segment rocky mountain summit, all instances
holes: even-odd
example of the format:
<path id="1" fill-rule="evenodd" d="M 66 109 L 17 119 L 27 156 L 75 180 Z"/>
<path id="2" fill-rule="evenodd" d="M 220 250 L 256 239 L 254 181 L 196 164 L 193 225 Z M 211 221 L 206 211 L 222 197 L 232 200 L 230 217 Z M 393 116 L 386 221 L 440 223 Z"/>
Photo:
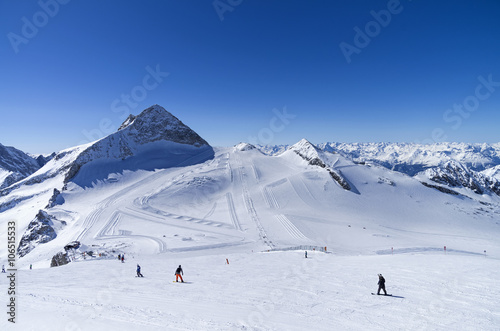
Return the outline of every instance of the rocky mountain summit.
<path id="1" fill-rule="evenodd" d="M 195 132 L 158 104 L 144 110 L 137 116 L 131 115 L 125 120 L 116 132 L 95 142 L 81 152 L 68 168 L 64 182 L 72 181 L 84 165 L 100 160 L 105 161 L 110 169 L 105 169 L 106 174 L 101 171 L 93 172 L 99 178 L 113 171 L 161 168 L 173 166 L 175 162 L 182 163 L 199 153 L 206 155 L 205 160 L 213 156 L 213 148 Z M 172 159 L 174 155 L 179 155 L 178 149 L 183 149 L 184 157 Z M 89 165 L 85 171 L 89 172 L 89 168 L 96 168 Z M 102 168 L 100 164 L 98 168 Z"/>

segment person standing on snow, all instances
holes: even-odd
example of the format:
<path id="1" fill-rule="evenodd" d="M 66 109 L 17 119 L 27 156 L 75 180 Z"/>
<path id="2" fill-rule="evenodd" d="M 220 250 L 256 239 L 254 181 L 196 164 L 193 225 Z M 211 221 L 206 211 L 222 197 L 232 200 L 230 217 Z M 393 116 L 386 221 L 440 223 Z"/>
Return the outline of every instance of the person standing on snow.
<path id="1" fill-rule="evenodd" d="M 379 285 L 377 293 L 377 295 L 380 295 L 380 290 L 382 290 L 384 291 L 384 295 L 388 295 L 387 294 L 385 287 L 385 278 L 381 275 L 383 274 L 378 274 L 379 278 L 378 285 Z"/>
<path id="2" fill-rule="evenodd" d="M 139 264 L 137 264 L 137 277 L 145 277 L 141 274 L 140 270 L 141 272 L 141 268 Z"/>
<path id="3" fill-rule="evenodd" d="M 4 264 L 3 266 L 2 264 L 2 271 L 0 272 L 5 273 L 6 273 L 5 268 Z"/>
<path id="4" fill-rule="evenodd" d="M 305 251 L 305 258 L 307 258 L 307 251 Z"/>
<path id="5" fill-rule="evenodd" d="M 178 282 L 179 277 L 180 278 L 182 283 L 183 282 L 184 282 L 182 277 L 183 273 L 183 271 L 181 267 L 181 265 L 179 265 L 179 266 L 176 270 L 175 274 L 176 278 L 176 282 Z"/>

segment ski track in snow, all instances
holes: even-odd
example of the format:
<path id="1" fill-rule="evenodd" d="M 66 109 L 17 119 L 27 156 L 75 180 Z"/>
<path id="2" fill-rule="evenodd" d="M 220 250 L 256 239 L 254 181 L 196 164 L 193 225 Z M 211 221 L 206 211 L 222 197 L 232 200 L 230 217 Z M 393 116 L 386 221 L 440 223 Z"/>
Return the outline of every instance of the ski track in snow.
<path id="1" fill-rule="evenodd" d="M 264 198 L 266 202 L 271 209 L 280 209 L 280 205 L 273 191 L 273 188 L 283 184 L 287 182 L 287 178 L 284 178 L 277 181 L 267 185 L 263 187 L 262 191 L 263 193 Z"/>
<path id="2" fill-rule="evenodd" d="M 308 239 L 284 214 L 277 214 L 275 216 L 285 229 L 290 236 L 295 239 L 300 240 L 306 240 Z"/>
<path id="3" fill-rule="evenodd" d="M 147 195 L 142 196 L 133 200 L 133 206 L 137 206 L 137 209 L 129 208 L 128 212 L 121 210 L 114 211 L 105 222 L 103 227 L 93 236 L 94 239 L 99 240 L 120 239 L 133 238 L 151 241 L 157 244 L 159 253 L 163 253 L 167 251 L 167 246 L 164 241 L 156 237 L 134 234 L 124 231 L 117 233 L 116 228 L 120 222 L 122 214 L 128 215 L 132 217 L 139 218 L 145 221 L 159 223 L 163 225 L 175 226 L 190 229 L 194 228 L 187 226 L 183 227 L 175 224 L 171 224 L 171 220 L 216 228 L 222 228 L 231 229 L 236 228 L 241 231 L 241 226 L 236 217 L 232 227 L 225 223 L 176 214 L 157 209 L 149 205 L 149 200 L 158 192 L 154 192 Z M 79 234 L 76 240 L 83 241 L 91 232 L 94 228 L 96 223 L 102 219 L 104 212 L 114 205 L 116 201 L 126 198 L 129 193 L 140 187 L 147 187 L 147 185 L 163 177 L 165 170 L 161 170 L 113 194 L 98 204 L 85 218 L 82 225 L 83 230 Z M 204 249 L 215 247 L 224 247 L 228 245 L 241 245 L 241 241 L 230 243 L 225 243 L 218 245 L 204 245 L 191 248 L 180 248 L 174 251 Z M 208 167 L 205 163 L 188 172 L 181 174 L 172 178 L 171 184 L 195 172 L 200 173 L 203 168 Z M 156 215 L 156 219 L 152 218 L 151 215 Z M 213 232 L 209 230 L 204 230 L 208 233 Z M 235 216 L 235 210 L 233 205 L 233 211 Z M 213 234 L 220 234 L 216 232 Z"/>
<path id="4" fill-rule="evenodd" d="M 134 238 L 145 239 L 154 242 L 158 247 L 158 253 L 164 253 L 167 251 L 167 247 L 166 243 L 162 240 L 151 236 L 139 235 L 135 235 L 127 231 L 120 230 L 118 234 L 116 228 L 122 219 L 122 217 L 125 213 L 120 210 L 113 212 L 112 216 L 108 220 L 95 237 L 95 239 L 100 240 L 118 239 L 129 238 Z"/>
<path id="5" fill-rule="evenodd" d="M 293 189 L 299 198 L 307 205 L 311 207 L 314 207 L 318 205 L 317 201 L 314 197 L 302 178 L 298 175 L 288 178 L 288 179 Z"/>
<path id="6" fill-rule="evenodd" d="M 217 202 L 214 202 L 212 206 L 212 207 L 208 213 L 203 216 L 203 219 L 206 219 L 213 215 L 214 212 L 217 206 Z"/>
<path id="7" fill-rule="evenodd" d="M 230 215 L 234 228 L 238 230 L 238 231 L 242 231 L 242 228 L 237 215 L 233 200 L 232 195 L 229 191 L 227 194 L 226 192 L 226 198 Z"/>
<path id="8" fill-rule="evenodd" d="M 240 159 L 237 156 L 235 161 L 240 165 L 237 167 L 239 174 L 239 178 L 241 182 L 243 199 L 248 213 L 250 217 L 255 223 L 259 232 L 259 236 L 266 245 L 272 249 L 275 248 L 274 243 L 269 239 L 265 230 L 261 223 L 254 206 L 254 204 L 249 192 L 248 185 L 246 179 L 246 174 L 244 168 Z"/>
<path id="9" fill-rule="evenodd" d="M 257 168 L 253 162 L 251 165 L 251 166 L 253 170 L 253 171 L 257 184 L 260 180 L 260 174 Z"/>
<path id="10" fill-rule="evenodd" d="M 145 199 L 135 200 L 134 203 L 141 211 L 146 211 L 153 214 L 158 215 L 164 216 L 165 218 L 169 218 L 175 220 L 187 222 L 197 223 L 201 225 L 204 225 L 223 228 L 232 229 L 233 227 L 225 223 L 209 220 L 203 219 L 182 215 L 172 213 L 167 211 L 161 210 L 151 206 L 148 202 L 148 198 Z"/>

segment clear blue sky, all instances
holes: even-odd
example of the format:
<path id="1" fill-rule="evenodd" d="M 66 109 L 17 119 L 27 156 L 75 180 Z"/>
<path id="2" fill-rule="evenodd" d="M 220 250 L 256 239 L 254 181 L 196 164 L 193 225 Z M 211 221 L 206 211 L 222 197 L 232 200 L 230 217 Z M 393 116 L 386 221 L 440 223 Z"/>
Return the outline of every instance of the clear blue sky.
<path id="1" fill-rule="evenodd" d="M 436 1 L 428 0 L 374 1 L 338 0 L 295 1 L 249 0 L 82 1 L 72 0 L 10 1 L 2 0 L 0 4 L 0 94 L 0 143 L 33 153 L 46 153 L 63 149 L 104 135 L 116 129 L 128 113 L 137 114 L 152 104 L 160 104 L 196 131 L 213 146 L 230 146 L 242 141 L 273 144 L 294 143 L 304 137 L 315 143 L 330 141 L 349 142 L 427 142 L 440 140 L 466 142 L 498 142 L 500 117 L 500 1 Z M 287 117 L 279 116 L 286 106 Z"/>

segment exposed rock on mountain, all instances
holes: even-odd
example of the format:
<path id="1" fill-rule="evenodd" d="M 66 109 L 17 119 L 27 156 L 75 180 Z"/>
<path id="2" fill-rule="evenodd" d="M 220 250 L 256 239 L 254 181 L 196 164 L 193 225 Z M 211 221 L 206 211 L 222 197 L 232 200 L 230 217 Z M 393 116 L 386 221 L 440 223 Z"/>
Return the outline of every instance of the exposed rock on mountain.
<path id="1" fill-rule="evenodd" d="M 109 172 L 127 170 L 164 168 L 174 166 L 192 164 L 205 161 L 214 155 L 212 147 L 195 132 L 158 104 L 146 109 L 140 114 L 136 116 L 130 115 L 120 127 L 118 131 L 94 143 L 81 152 L 68 168 L 66 173 L 65 182 L 72 180 L 82 185 L 89 185 L 89 181 L 105 178 Z M 77 177 L 79 171 L 81 176 Z"/>
<path id="2" fill-rule="evenodd" d="M 64 199 L 61 195 L 61 193 L 58 189 L 54 188 L 52 197 L 50 199 L 48 205 L 44 208 L 51 208 L 55 206 L 56 205 L 60 205 L 64 203 Z"/>
<path id="3" fill-rule="evenodd" d="M 22 237 L 17 250 L 20 257 L 23 257 L 40 244 L 46 243 L 54 239 L 57 235 L 53 227 L 55 218 L 44 211 L 40 210 L 33 221 L 31 221 L 26 231 Z"/>
<path id="4" fill-rule="evenodd" d="M 56 154 L 55 152 L 47 156 L 42 155 L 38 155 L 35 159 L 37 162 L 40 168 L 42 167 L 56 156 Z"/>
<path id="5" fill-rule="evenodd" d="M 36 160 L 25 153 L 13 147 L 8 147 L 0 144 L 0 189 L 7 187 L 20 180 L 30 175 L 39 169 L 41 167 Z"/>
<path id="6" fill-rule="evenodd" d="M 55 267 L 68 264 L 71 261 L 67 253 L 62 252 L 58 252 L 57 254 L 52 257 L 51 263 L 50 267 Z"/>
<path id="7" fill-rule="evenodd" d="M 496 179 L 474 171 L 469 169 L 460 163 L 455 161 L 448 161 L 442 166 L 426 170 L 423 175 L 434 182 L 454 188 L 467 188 L 477 194 L 483 194 L 491 192 L 500 196 L 500 182 Z"/>

